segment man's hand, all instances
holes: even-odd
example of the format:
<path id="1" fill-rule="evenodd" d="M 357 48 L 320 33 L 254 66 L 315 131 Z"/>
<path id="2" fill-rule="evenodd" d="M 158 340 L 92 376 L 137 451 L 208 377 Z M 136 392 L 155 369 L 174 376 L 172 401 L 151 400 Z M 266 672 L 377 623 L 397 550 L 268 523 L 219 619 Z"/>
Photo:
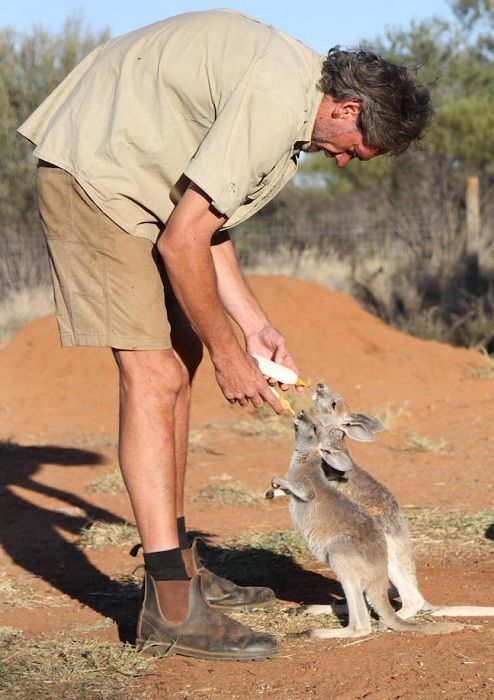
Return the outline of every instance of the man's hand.
<path id="1" fill-rule="evenodd" d="M 215 369 L 217 381 L 224 395 L 230 403 L 238 403 L 242 406 L 246 406 L 250 402 L 254 407 L 259 408 L 265 403 L 269 404 L 276 413 L 280 414 L 283 410 L 281 404 L 272 392 L 266 380 L 259 370 L 255 360 L 239 348 L 234 355 L 230 354 L 221 356 L 213 355 L 212 359 Z"/>
<path id="2" fill-rule="evenodd" d="M 270 325 L 266 325 L 258 332 L 245 337 L 247 351 L 250 355 L 257 354 L 274 361 L 291 369 L 298 375 L 300 374 L 297 365 L 288 350 L 285 337 L 274 327 Z M 279 387 L 284 391 L 288 389 L 290 385 L 282 384 Z M 269 380 L 269 384 L 275 384 L 275 380 Z"/>

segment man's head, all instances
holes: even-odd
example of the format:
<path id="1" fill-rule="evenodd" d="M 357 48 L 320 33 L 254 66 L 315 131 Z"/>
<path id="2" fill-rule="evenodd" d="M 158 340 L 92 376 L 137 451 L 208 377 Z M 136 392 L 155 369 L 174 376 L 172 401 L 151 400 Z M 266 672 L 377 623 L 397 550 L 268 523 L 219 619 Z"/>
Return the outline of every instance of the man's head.
<path id="1" fill-rule="evenodd" d="M 320 83 L 324 96 L 316 118 L 311 143 L 305 150 L 309 152 L 320 150 L 335 158 L 341 168 L 354 157 L 364 160 L 386 153 L 397 155 L 405 151 L 412 142 L 420 138 L 432 115 L 433 110 L 428 89 L 415 81 L 407 68 L 395 65 L 369 51 L 342 51 L 337 47 L 330 50 L 324 63 Z"/>

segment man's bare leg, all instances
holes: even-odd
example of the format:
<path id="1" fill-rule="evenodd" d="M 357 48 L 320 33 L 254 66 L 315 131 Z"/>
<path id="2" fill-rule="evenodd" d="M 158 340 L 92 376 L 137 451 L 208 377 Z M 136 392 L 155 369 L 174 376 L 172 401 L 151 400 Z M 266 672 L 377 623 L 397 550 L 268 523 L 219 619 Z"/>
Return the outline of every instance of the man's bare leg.
<path id="1" fill-rule="evenodd" d="M 120 372 L 120 412 L 119 457 L 123 478 L 128 491 L 145 553 L 178 547 L 176 520 L 176 484 L 175 417 L 178 397 L 184 391 L 185 375 L 172 350 L 146 351 L 128 351 L 116 350 L 115 355 Z"/>
<path id="2" fill-rule="evenodd" d="M 192 382 L 203 355 L 202 344 L 193 330 L 187 326 L 173 329 L 171 337 L 174 355 L 182 370 L 185 380 L 177 398 L 174 415 L 175 439 L 176 487 L 176 510 L 177 518 L 184 517 L 184 487 L 188 446 L 191 388 Z"/>
<path id="3" fill-rule="evenodd" d="M 159 602 L 163 612 L 171 622 L 178 622 L 188 615 L 189 583 L 180 553 L 176 512 L 177 490 L 176 437 L 176 413 L 184 414 L 177 406 L 184 403 L 187 395 L 188 374 L 173 350 L 143 351 L 128 351 L 114 350 L 120 376 L 120 407 L 119 460 L 123 478 L 128 491 L 143 547 L 147 569 L 149 564 L 149 554 L 153 559 L 153 567 L 165 568 L 170 571 L 170 580 L 155 580 Z"/>
<path id="4" fill-rule="evenodd" d="M 191 656 L 219 659 L 224 658 L 243 659 L 266 658 L 277 654 L 278 644 L 272 635 L 255 631 L 238 623 L 209 606 L 205 599 L 201 580 L 196 577 L 189 580 L 179 543 L 177 528 L 177 460 L 180 461 L 181 504 L 183 509 L 183 485 L 190 392 L 192 360 L 177 350 L 155 351 L 114 351 L 120 373 L 120 436 L 119 455 L 122 472 L 130 497 L 144 549 L 146 568 L 143 602 L 140 610 L 136 632 L 139 645 L 167 653 L 171 650 Z"/>

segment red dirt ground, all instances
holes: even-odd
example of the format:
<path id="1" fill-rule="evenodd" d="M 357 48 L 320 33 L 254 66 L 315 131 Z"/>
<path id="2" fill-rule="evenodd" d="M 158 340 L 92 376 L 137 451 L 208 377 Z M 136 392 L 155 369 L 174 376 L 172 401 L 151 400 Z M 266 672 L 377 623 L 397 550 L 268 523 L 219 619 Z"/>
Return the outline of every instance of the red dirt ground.
<path id="1" fill-rule="evenodd" d="M 107 584 L 109 575 L 130 573 L 135 565 L 124 546 L 82 551 L 73 545 L 86 518 L 133 518 L 125 495 L 88 492 L 86 486 L 116 463 L 117 396 L 116 373 L 110 351 L 95 349 L 60 349 L 54 319 L 48 316 L 22 329 L 0 353 L 0 439 L 18 445 L 2 466 L 4 482 L 0 505 L 5 524 L 1 568 L 13 578 L 33 573 L 35 589 L 52 596 L 67 595 L 68 605 L 61 608 L 4 608 L 0 624 L 22 628 L 25 635 L 52 632 L 114 616 L 106 600 L 95 601 L 80 594 L 85 585 Z M 362 310 L 353 299 L 310 283 L 282 277 L 252 277 L 251 283 L 273 323 L 284 331 L 305 378 L 326 381 L 360 411 L 368 411 L 388 405 L 397 417 L 393 426 L 372 446 L 355 444 L 355 457 L 388 485 L 403 505 L 428 506 L 443 512 L 471 513 L 492 508 L 494 453 L 494 380 L 475 378 L 473 370 L 484 363 L 481 354 L 403 335 Z M 443 637 L 382 633 L 350 646 L 346 640 L 310 643 L 286 642 L 281 658 L 263 663 L 215 664 L 175 657 L 156 662 L 156 675 L 145 681 L 149 697 L 228 698 L 354 698 L 384 699 L 494 697 L 493 622 L 482 620 L 482 627 Z M 188 491 L 191 495 L 215 475 L 226 473 L 258 492 L 268 487 L 272 473 L 284 473 L 292 447 L 292 438 L 256 439 L 200 427 L 210 450 L 190 453 Z M 426 596 L 435 602 L 494 605 L 493 561 L 473 545 L 459 557 L 418 558 L 419 577 Z M 220 539 L 253 529 L 266 530 L 291 526 L 284 503 L 248 508 L 221 506 L 190 500 L 188 526 L 213 533 Z M 249 410 L 228 405 L 217 389 L 209 361 L 203 362 L 194 389 L 192 424 L 195 429 L 207 420 L 235 421 L 249 419 Z M 440 453 L 402 451 L 411 431 L 446 445 Z M 114 622 L 95 636 L 118 641 L 119 633 Z"/>

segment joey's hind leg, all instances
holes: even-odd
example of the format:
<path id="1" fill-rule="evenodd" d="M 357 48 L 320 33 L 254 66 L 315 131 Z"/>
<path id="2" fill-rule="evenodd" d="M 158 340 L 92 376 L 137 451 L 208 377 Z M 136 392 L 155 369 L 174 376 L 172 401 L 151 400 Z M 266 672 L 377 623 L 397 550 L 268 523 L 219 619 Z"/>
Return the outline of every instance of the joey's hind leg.
<path id="1" fill-rule="evenodd" d="M 403 542 L 391 538 L 387 538 L 388 552 L 388 576 L 393 585 L 397 590 L 401 600 L 402 606 L 397 612 L 398 616 L 403 619 L 408 619 L 412 617 L 420 611 L 431 607 L 426 601 L 419 590 L 415 570 L 415 566 L 411 549 L 407 542 Z"/>
<path id="2" fill-rule="evenodd" d="M 368 610 L 360 583 L 352 579 L 340 581 L 343 588 L 347 603 L 349 615 L 349 622 L 347 626 L 342 628 L 318 628 L 305 631 L 302 636 L 312 639 L 345 638 L 349 638 L 365 636 L 371 633 L 372 629 Z"/>
<path id="3" fill-rule="evenodd" d="M 337 616 L 344 615 L 348 615 L 348 606 L 346 602 L 337 602 L 331 604 L 321 605 L 317 604 L 303 605 L 294 609 L 294 614 L 300 614 L 304 613 L 312 615 L 333 615 Z"/>

